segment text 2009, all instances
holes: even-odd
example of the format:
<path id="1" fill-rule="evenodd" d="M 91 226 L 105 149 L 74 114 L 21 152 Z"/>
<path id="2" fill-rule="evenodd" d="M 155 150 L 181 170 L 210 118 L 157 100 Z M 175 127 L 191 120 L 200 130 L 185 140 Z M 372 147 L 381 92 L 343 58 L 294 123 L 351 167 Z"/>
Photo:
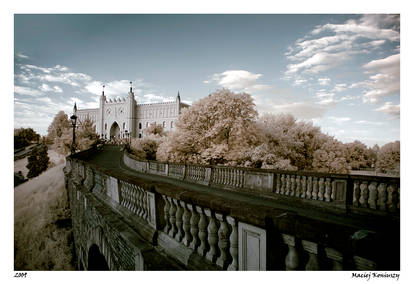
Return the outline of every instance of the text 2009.
<path id="1" fill-rule="evenodd" d="M 16 278 L 26 278 L 27 274 L 27 272 L 22 273 L 24 272 L 16 272 L 14 276 Z"/>

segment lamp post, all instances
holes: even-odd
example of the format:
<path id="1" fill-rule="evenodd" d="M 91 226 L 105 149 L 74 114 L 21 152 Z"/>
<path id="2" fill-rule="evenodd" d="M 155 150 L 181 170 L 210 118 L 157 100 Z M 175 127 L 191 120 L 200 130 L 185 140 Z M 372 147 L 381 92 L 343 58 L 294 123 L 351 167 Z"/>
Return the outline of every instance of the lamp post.
<path id="1" fill-rule="evenodd" d="M 75 154 L 75 131 L 77 118 L 76 113 L 76 104 L 75 102 L 74 114 L 70 117 L 73 129 L 73 137 L 72 141 L 71 154 Z"/>
<path id="2" fill-rule="evenodd" d="M 128 133 L 129 135 L 128 130 L 125 130 L 125 136 L 127 145 L 129 141 L 128 140 Z"/>

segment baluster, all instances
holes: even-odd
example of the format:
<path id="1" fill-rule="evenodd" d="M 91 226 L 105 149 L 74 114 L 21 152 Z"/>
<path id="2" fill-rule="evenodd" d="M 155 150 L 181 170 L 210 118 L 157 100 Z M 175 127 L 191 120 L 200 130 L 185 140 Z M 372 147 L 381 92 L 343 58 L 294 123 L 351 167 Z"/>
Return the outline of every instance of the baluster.
<path id="1" fill-rule="evenodd" d="M 208 238 L 207 238 L 209 245 L 210 248 L 206 255 L 206 258 L 213 263 L 215 263 L 217 256 L 217 250 L 216 248 L 218 239 L 217 236 L 217 226 L 215 220 L 214 215 L 210 209 L 206 208 L 205 211 L 206 216 L 208 217 L 209 221 L 207 229 L 208 233 Z"/>
<path id="2" fill-rule="evenodd" d="M 317 254 L 318 254 L 317 249 L 317 244 L 309 241 L 303 240 L 302 239 L 302 243 L 304 250 L 308 252 L 309 258 L 307 263 L 305 267 L 306 270 L 319 270 L 320 268 L 318 259 Z"/>
<path id="3" fill-rule="evenodd" d="M 357 207 L 359 206 L 360 191 L 359 182 L 360 181 L 354 181 L 353 199 L 353 205 Z"/>
<path id="4" fill-rule="evenodd" d="M 398 194 L 395 186 L 391 184 L 392 185 L 388 185 L 387 189 L 388 193 L 387 207 L 390 212 L 396 212 L 397 210 L 398 198 L 397 200 Z"/>
<path id="5" fill-rule="evenodd" d="M 315 177 L 313 180 L 313 186 L 312 195 L 312 199 L 317 200 L 318 194 L 318 179 Z"/>
<path id="6" fill-rule="evenodd" d="M 276 189 L 275 193 L 279 194 L 281 189 L 281 175 L 279 174 L 275 174 L 276 182 Z"/>
<path id="7" fill-rule="evenodd" d="M 231 185 L 234 187 L 238 186 L 237 185 L 237 170 L 232 169 L 231 172 Z"/>
<path id="8" fill-rule="evenodd" d="M 333 264 L 332 269 L 336 271 L 342 271 L 343 269 L 343 258 L 342 253 L 339 252 L 339 251 L 329 248 L 325 248 L 326 256 L 330 259 L 331 259 Z"/>
<path id="9" fill-rule="evenodd" d="M 127 197 L 127 207 L 130 211 L 132 207 L 132 196 L 131 198 L 132 190 L 131 185 L 128 184 Z"/>
<path id="10" fill-rule="evenodd" d="M 131 203 L 131 211 L 132 211 L 138 215 L 140 218 L 141 216 L 140 206 L 140 197 L 139 195 L 140 193 L 137 185 L 131 185 L 130 197 Z"/>
<path id="11" fill-rule="evenodd" d="M 134 204 L 136 204 L 137 209 L 136 211 L 138 216 L 142 218 L 143 218 L 144 213 L 142 201 L 142 192 L 138 186 L 135 186 L 134 189 Z"/>
<path id="12" fill-rule="evenodd" d="M 226 270 L 231 271 L 237 271 L 238 269 L 238 230 L 236 224 L 236 220 L 232 217 L 227 215 L 226 219 L 229 224 L 230 224 L 231 228 L 231 233 L 229 237 L 230 245 L 230 249 L 229 249 L 231 257 L 232 257 L 232 261 Z"/>
<path id="13" fill-rule="evenodd" d="M 306 197 L 307 199 L 311 199 L 312 195 L 312 178 L 313 177 L 309 176 L 307 178 L 307 184 Z"/>
<path id="14" fill-rule="evenodd" d="M 332 189 L 331 182 L 331 178 L 326 178 L 325 185 L 325 191 L 324 198 L 325 196 L 325 201 L 330 202 L 331 200 Z"/>
<path id="15" fill-rule="evenodd" d="M 300 175 L 296 176 L 296 191 L 295 195 L 296 197 L 300 197 L 302 189 L 301 177 L 299 176 Z"/>
<path id="16" fill-rule="evenodd" d="M 182 206 L 184 212 L 182 217 L 183 225 L 184 237 L 182 241 L 183 242 L 185 246 L 189 246 L 190 243 L 192 239 L 191 240 L 190 227 L 190 213 L 187 208 L 185 202 L 181 201 L 180 200 L 181 208 Z"/>
<path id="17" fill-rule="evenodd" d="M 281 183 L 280 194 L 284 194 L 286 185 L 285 176 L 285 174 L 282 174 L 281 177 Z"/>
<path id="18" fill-rule="evenodd" d="M 306 176 L 302 176 L 302 180 L 301 182 L 302 184 L 301 189 L 301 193 L 300 197 L 302 198 L 306 198 L 306 194 L 307 184 L 306 180 L 307 178 Z"/>
<path id="19" fill-rule="evenodd" d="M 368 207 L 367 201 L 368 199 L 368 183 L 365 181 L 361 183 L 360 187 L 361 191 L 361 195 L 359 201 L 361 207 Z"/>
<path id="20" fill-rule="evenodd" d="M 376 209 L 377 197 L 377 182 L 371 182 L 368 187 L 369 192 L 369 196 L 368 200 L 369 208 L 374 209 Z"/>
<path id="21" fill-rule="evenodd" d="M 121 189 L 120 187 L 121 195 L 121 206 L 125 206 L 125 186 L 123 181 L 121 181 Z"/>
<path id="22" fill-rule="evenodd" d="M 290 175 L 286 175 L 286 184 L 285 195 L 289 195 L 290 194 L 291 186 L 291 182 Z"/>
<path id="23" fill-rule="evenodd" d="M 183 213 L 183 209 L 180 205 L 180 203 L 178 200 L 174 199 L 173 200 L 173 201 L 177 208 L 176 213 L 176 218 L 177 234 L 175 235 L 175 239 L 180 242 L 184 235 L 183 232 L 182 224 L 183 222 L 182 217 Z"/>
<path id="24" fill-rule="evenodd" d="M 324 197 L 325 189 L 324 178 L 320 178 L 319 181 L 319 186 L 318 196 L 319 198 L 317 199 L 323 201 Z"/>
<path id="25" fill-rule="evenodd" d="M 148 198 L 145 190 L 141 188 L 142 194 L 142 201 L 143 215 L 143 219 L 146 220 L 147 220 L 149 214 L 148 213 Z"/>
<path id="26" fill-rule="evenodd" d="M 218 259 L 217 260 L 217 265 L 221 266 L 223 269 L 228 265 L 229 259 L 228 253 L 229 245 L 229 230 L 228 225 L 225 218 L 222 214 L 216 213 L 215 215 L 218 220 L 219 220 L 220 224 L 218 231 L 218 247 L 220 251 L 220 255 Z"/>
<path id="27" fill-rule="evenodd" d="M 176 219 L 175 215 L 177 210 L 175 205 L 171 198 L 172 197 L 167 197 L 171 206 L 170 205 L 170 209 L 169 213 L 170 219 L 171 229 L 168 234 L 170 237 L 174 238 L 174 237 L 177 232 Z"/>
<path id="28" fill-rule="evenodd" d="M 284 243 L 288 245 L 289 250 L 287 256 L 286 254 L 285 262 L 286 270 L 290 271 L 291 270 L 296 270 L 299 266 L 299 256 L 297 251 L 295 247 L 295 237 L 290 235 L 282 234 L 282 237 L 284 241 Z"/>
<path id="29" fill-rule="evenodd" d="M 169 218 L 170 203 L 164 194 L 162 197 L 164 201 L 164 217 L 165 223 L 164 230 L 163 228 L 164 233 L 168 234 L 168 233 L 171 228 L 171 226 Z"/>
<path id="30" fill-rule="evenodd" d="M 385 211 L 387 206 L 387 202 L 386 204 L 387 198 L 387 194 L 386 185 L 385 183 L 381 183 L 378 187 L 378 204 L 377 204 L 380 210 Z"/>
<path id="31" fill-rule="evenodd" d="M 294 196 L 296 191 L 296 186 L 297 188 L 295 177 L 294 175 L 291 175 L 291 185 L 290 196 Z"/>
<path id="32" fill-rule="evenodd" d="M 206 216 L 205 216 L 202 208 L 198 206 L 196 206 L 196 210 L 200 215 L 200 217 L 198 225 L 199 233 L 198 231 L 198 236 L 200 240 L 200 246 L 199 246 L 197 251 L 201 256 L 205 256 L 206 253 L 208 248 L 207 245 L 206 236 L 207 238 L 207 220 Z"/>
<path id="33" fill-rule="evenodd" d="M 193 207 L 193 205 L 189 204 L 187 204 L 187 208 L 189 209 L 191 215 L 190 222 L 190 230 L 192 238 L 192 240 L 189 246 L 191 249 L 196 250 L 199 244 L 198 234 L 199 228 L 198 230 L 199 215 Z"/>

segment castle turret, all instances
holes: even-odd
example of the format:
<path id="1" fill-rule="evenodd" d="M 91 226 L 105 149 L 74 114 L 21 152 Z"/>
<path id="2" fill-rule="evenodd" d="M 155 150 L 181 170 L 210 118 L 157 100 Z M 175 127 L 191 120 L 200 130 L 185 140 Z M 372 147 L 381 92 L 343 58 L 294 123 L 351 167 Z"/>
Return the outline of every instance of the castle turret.
<path id="1" fill-rule="evenodd" d="M 130 92 L 129 90 L 127 101 L 128 101 L 127 114 L 127 128 L 128 132 L 131 137 L 136 137 L 136 129 L 135 125 L 136 119 L 135 115 L 136 111 L 136 102 L 134 97 L 134 93 L 132 87 L 132 82 L 130 82 Z"/>
<path id="2" fill-rule="evenodd" d="M 102 138 L 105 137 L 104 120 L 104 112 L 106 100 L 106 97 L 104 91 L 105 85 L 103 85 L 102 96 L 101 94 L 100 101 L 99 110 L 97 124 L 97 129 L 99 136 L 100 134 Z"/>
<path id="3" fill-rule="evenodd" d="M 179 90 L 176 98 L 176 100 L 179 104 L 181 102 Z"/>

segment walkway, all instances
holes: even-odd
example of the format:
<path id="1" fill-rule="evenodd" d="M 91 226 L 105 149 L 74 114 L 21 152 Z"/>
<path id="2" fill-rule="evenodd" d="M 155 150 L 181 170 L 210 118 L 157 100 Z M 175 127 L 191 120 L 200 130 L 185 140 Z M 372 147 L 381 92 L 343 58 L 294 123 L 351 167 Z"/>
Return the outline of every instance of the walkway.
<path id="1" fill-rule="evenodd" d="M 275 193 L 275 198 L 268 198 L 244 192 L 237 192 L 196 184 L 181 180 L 174 179 L 167 177 L 133 171 L 125 167 L 121 161 L 121 152 L 119 147 L 106 145 L 102 150 L 95 153 L 83 160 L 102 167 L 116 171 L 120 171 L 125 174 L 141 180 L 165 183 L 172 185 L 176 187 L 183 188 L 196 192 L 204 193 L 214 196 L 222 197 L 228 200 L 233 200 L 257 206 L 265 206 L 285 211 L 290 214 L 300 216 L 317 220 L 332 224 L 345 225 L 357 228 L 363 227 L 369 230 L 384 226 L 384 220 L 380 220 L 374 216 L 365 216 L 346 215 L 342 213 L 325 212 L 319 208 L 313 208 L 307 204 L 300 204 L 293 198 L 286 199 L 283 195 L 280 199 Z M 367 224 L 371 224 L 371 228 L 367 228 Z"/>

